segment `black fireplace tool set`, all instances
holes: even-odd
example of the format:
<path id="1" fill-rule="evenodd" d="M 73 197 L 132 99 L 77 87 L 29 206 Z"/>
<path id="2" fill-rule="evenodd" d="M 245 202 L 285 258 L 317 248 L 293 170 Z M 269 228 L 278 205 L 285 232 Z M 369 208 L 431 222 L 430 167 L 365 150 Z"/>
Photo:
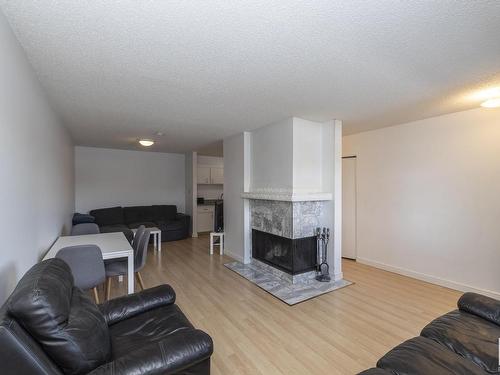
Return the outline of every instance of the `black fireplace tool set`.
<path id="1" fill-rule="evenodd" d="M 330 237 L 330 229 L 325 227 L 321 228 L 317 227 L 315 232 L 317 240 L 317 253 L 316 276 L 316 280 L 322 282 L 330 282 L 331 278 L 329 272 L 329 266 L 327 262 L 328 249 L 328 245 Z"/>

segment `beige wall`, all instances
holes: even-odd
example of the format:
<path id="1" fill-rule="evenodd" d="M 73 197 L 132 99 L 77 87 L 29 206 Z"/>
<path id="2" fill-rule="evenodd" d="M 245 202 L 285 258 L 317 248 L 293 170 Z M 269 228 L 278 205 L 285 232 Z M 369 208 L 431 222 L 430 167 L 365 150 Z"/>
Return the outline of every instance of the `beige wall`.
<path id="1" fill-rule="evenodd" d="M 500 110 L 477 109 L 343 137 L 343 156 L 357 155 L 357 222 L 358 260 L 383 268 L 462 290 L 479 290 L 500 297 L 500 192 Z"/>

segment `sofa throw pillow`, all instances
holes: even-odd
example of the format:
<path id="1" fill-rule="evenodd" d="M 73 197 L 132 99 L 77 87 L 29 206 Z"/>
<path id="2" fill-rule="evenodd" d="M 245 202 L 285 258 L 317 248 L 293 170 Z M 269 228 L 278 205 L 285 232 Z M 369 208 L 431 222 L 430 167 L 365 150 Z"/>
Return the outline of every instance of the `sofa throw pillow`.
<path id="1" fill-rule="evenodd" d="M 96 221 L 95 220 L 94 216 L 87 214 L 75 213 L 73 216 L 72 220 L 72 224 L 75 225 L 85 223 L 93 223 Z"/>

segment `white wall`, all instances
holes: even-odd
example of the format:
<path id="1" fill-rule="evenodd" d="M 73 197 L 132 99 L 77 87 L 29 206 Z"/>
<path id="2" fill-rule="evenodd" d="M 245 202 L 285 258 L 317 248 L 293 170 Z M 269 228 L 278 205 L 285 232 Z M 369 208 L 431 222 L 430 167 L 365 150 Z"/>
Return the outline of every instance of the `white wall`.
<path id="1" fill-rule="evenodd" d="M 500 110 L 476 109 L 425 120 L 344 137 L 344 156 L 357 155 L 358 207 L 357 248 L 358 260 L 380 267 L 462 290 L 483 290 L 500 298 L 500 274 L 498 270 L 500 259 Z"/>
<path id="2" fill-rule="evenodd" d="M 0 227 L 4 232 L 3 241 L 0 242 L 0 304 L 6 298 L 25 271 L 37 262 L 60 234 L 69 230 L 74 207 L 73 146 L 70 136 L 50 107 L 34 73 L 2 13 L 0 11 L 0 55 L 2 59 L 0 66 L 0 129 L 2 136 L 2 144 L 0 154 L 0 205 L 2 212 L 0 216 Z"/>
<path id="3" fill-rule="evenodd" d="M 323 128 L 325 125 L 317 122 L 313 122 L 298 118 L 293 118 L 293 188 L 296 190 L 321 191 L 322 179 L 322 152 Z M 329 146 L 333 148 L 333 143 Z"/>
<path id="4" fill-rule="evenodd" d="M 242 199 L 241 195 L 244 191 L 248 191 L 250 178 L 250 134 L 245 132 L 224 140 L 224 207 L 225 251 L 228 255 L 242 262 L 249 262 L 250 257 L 249 204 L 248 199 Z"/>
<path id="5" fill-rule="evenodd" d="M 185 155 L 181 154 L 105 149 L 85 147 L 75 147 L 75 204 L 77 212 L 87 212 L 92 209 L 105 207 L 162 204 L 175 204 L 179 212 L 185 212 Z"/>
<path id="6" fill-rule="evenodd" d="M 293 189 L 293 117 L 284 121 L 266 126 L 251 132 L 252 139 L 251 150 L 252 159 L 251 172 L 251 190 L 262 188 L 270 188 Z M 224 153 L 225 159 L 227 155 Z"/>

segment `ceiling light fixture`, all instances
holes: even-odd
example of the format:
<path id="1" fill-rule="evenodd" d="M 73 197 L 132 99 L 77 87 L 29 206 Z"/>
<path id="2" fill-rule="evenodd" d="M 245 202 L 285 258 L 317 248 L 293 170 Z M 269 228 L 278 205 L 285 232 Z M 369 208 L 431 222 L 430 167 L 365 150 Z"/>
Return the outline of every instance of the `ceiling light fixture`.
<path id="1" fill-rule="evenodd" d="M 481 107 L 488 108 L 499 108 L 500 106 L 500 97 L 496 98 L 489 99 L 481 103 Z"/>
<path id="2" fill-rule="evenodd" d="M 142 146 L 147 147 L 149 147 L 153 145 L 154 143 L 154 141 L 149 139 L 140 139 L 139 142 Z"/>

